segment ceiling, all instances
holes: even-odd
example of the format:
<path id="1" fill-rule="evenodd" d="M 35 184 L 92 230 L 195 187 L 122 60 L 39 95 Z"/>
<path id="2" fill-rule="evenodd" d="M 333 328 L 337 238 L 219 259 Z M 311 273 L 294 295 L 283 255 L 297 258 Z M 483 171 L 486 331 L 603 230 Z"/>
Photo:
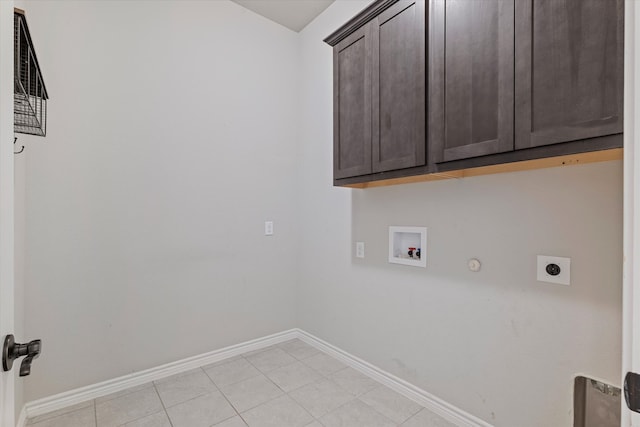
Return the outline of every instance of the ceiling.
<path id="1" fill-rule="evenodd" d="M 284 26 L 296 32 L 300 31 L 310 22 L 327 8 L 335 0 L 231 0 L 236 3 L 260 15 Z"/>

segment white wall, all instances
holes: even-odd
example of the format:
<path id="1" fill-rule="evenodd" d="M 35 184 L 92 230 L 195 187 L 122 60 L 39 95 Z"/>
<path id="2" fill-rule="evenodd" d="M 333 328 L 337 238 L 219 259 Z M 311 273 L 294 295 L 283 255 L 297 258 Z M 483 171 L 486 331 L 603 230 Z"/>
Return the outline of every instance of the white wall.
<path id="1" fill-rule="evenodd" d="M 302 85 L 302 149 L 298 172 L 300 216 L 310 227 L 300 234 L 301 274 L 298 291 L 298 324 L 302 328 L 418 386 L 496 426 L 566 426 L 572 424 L 572 381 L 580 372 L 619 385 L 621 350 L 622 164 L 616 162 L 363 190 L 332 188 L 332 99 L 331 48 L 320 41 L 365 6 L 367 2 L 338 1 L 302 32 L 302 79 L 309 84 Z M 427 269 L 387 264 L 388 225 L 428 226 Z M 572 284 L 568 287 L 535 282 L 536 254 L 572 257 Z M 468 272 L 466 261 L 477 256 L 483 263 L 480 273 Z M 355 241 L 365 241 L 365 260 L 354 259 Z"/>
<path id="2" fill-rule="evenodd" d="M 297 35 L 230 2 L 84 1 L 27 2 L 23 3 L 50 96 L 48 136 L 28 146 L 26 198 L 26 329 L 29 337 L 43 339 L 43 352 L 25 383 L 28 401 L 295 327 L 295 174 L 297 54 Z M 263 236 L 263 221 L 275 221 L 275 236 Z"/>

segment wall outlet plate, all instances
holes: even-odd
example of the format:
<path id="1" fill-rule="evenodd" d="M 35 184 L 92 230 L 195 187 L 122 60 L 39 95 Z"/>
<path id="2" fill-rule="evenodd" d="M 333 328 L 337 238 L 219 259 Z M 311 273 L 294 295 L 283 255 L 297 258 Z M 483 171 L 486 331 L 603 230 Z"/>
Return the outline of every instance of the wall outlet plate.
<path id="1" fill-rule="evenodd" d="M 364 242 L 356 242 L 356 257 L 359 258 L 364 258 L 365 256 L 365 247 Z"/>
<path id="2" fill-rule="evenodd" d="M 566 285 L 570 285 L 570 267 L 571 259 L 569 258 L 537 255 L 537 280 L 543 282 Z M 558 270 L 554 265 L 559 268 L 559 273 Z"/>
<path id="3" fill-rule="evenodd" d="M 265 221 L 264 228 L 264 232 L 265 236 L 270 236 L 274 234 L 274 228 L 273 221 Z"/>

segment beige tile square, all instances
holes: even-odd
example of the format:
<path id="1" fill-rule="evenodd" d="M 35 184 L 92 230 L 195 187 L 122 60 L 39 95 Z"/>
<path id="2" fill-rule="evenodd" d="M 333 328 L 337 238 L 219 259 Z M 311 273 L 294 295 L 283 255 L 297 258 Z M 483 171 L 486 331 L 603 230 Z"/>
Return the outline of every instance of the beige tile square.
<path id="1" fill-rule="evenodd" d="M 217 386 L 223 386 L 236 383 L 241 381 L 261 375 L 261 372 L 258 370 L 244 358 L 240 358 L 231 362 L 224 364 L 207 368 L 205 370 L 206 374 L 210 377 Z"/>
<path id="2" fill-rule="evenodd" d="M 190 371 L 160 380 L 155 382 L 156 388 L 165 407 L 168 408 L 175 405 L 216 390 L 216 387 L 211 380 L 202 369 L 196 369 Z"/>
<path id="3" fill-rule="evenodd" d="M 216 391 L 173 406 L 167 409 L 167 413 L 171 421 L 173 427 L 208 427 L 237 415 L 235 411 L 220 392 Z"/>
<path id="4" fill-rule="evenodd" d="M 328 376 L 340 370 L 344 369 L 346 365 L 334 358 L 324 353 L 320 353 L 316 355 L 302 360 L 303 363 L 317 371 L 324 376 Z"/>
<path id="5" fill-rule="evenodd" d="M 90 407 L 94 407 L 94 400 L 89 400 L 84 402 L 66 407 L 58 410 L 47 413 L 31 418 L 27 420 L 27 425 L 35 424 L 44 420 L 52 418 L 72 412 L 85 408 Z"/>
<path id="6" fill-rule="evenodd" d="M 172 427 L 168 417 L 164 410 L 151 415 L 150 415 L 128 423 L 122 427 Z"/>
<path id="7" fill-rule="evenodd" d="M 298 339 L 293 339 L 295 340 L 288 341 L 281 344 L 278 346 L 294 357 L 299 360 L 301 360 L 315 355 L 321 352 L 314 347 Z"/>
<path id="8" fill-rule="evenodd" d="M 323 378 L 319 373 L 300 362 L 298 362 L 273 370 L 266 374 L 273 382 L 286 392 L 291 391 L 308 384 L 319 380 Z"/>
<path id="9" fill-rule="evenodd" d="M 346 403 L 354 398 L 351 394 L 347 392 L 331 381 L 324 378 L 323 380 L 310 384 L 296 390 L 292 391 L 289 395 L 300 404 L 316 418 L 318 418 Z"/>
<path id="10" fill-rule="evenodd" d="M 91 405 L 87 407 L 52 417 L 33 424 L 33 427 L 96 427 L 94 404 L 91 401 Z"/>
<path id="11" fill-rule="evenodd" d="M 249 427 L 303 427 L 313 420 L 313 417 L 298 404 L 286 395 L 284 395 L 261 405 L 246 412 L 242 416 Z"/>
<path id="12" fill-rule="evenodd" d="M 328 378 L 330 379 L 347 391 L 355 396 L 358 396 L 368 392 L 377 387 L 381 384 L 352 368 L 348 367 L 332 374 Z"/>
<path id="13" fill-rule="evenodd" d="M 259 376 L 233 384 L 221 387 L 221 390 L 238 412 L 243 412 L 275 398 L 283 394 L 282 390 L 264 376 Z"/>
<path id="14" fill-rule="evenodd" d="M 456 427 L 456 424 L 454 424 L 434 413 L 426 409 L 423 409 L 400 426 L 405 427 L 422 427 L 426 426 L 433 427 Z"/>
<path id="15" fill-rule="evenodd" d="M 296 362 L 297 360 L 280 348 L 275 347 L 246 357 L 246 359 L 258 369 L 264 373 Z"/>
<path id="16" fill-rule="evenodd" d="M 164 410 L 155 388 L 148 388 L 107 401 L 96 404 L 96 414 L 98 427 L 115 427 Z"/>
<path id="17" fill-rule="evenodd" d="M 326 415 L 319 420 L 324 427 L 394 427 L 398 425 L 366 404 L 361 401 L 356 399 L 337 409 Z"/>
<path id="18" fill-rule="evenodd" d="M 385 386 L 380 386 L 365 394 L 360 396 L 360 400 L 372 407 L 376 410 L 397 423 L 402 423 L 421 410 L 422 406 L 396 392 Z"/>

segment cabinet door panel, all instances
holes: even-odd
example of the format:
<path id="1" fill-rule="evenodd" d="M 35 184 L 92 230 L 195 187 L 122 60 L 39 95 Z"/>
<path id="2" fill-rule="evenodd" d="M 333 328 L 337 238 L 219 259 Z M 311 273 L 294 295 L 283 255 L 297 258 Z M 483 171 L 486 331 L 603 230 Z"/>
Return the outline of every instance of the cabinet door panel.
<path id="1" fill-rule="evenodd" d="M 514 39 L 514 0 L 437 0 L 432 2 L 432 15 L 431 20 L 432 32 L 430 113 L 431 117 L 431 144 L 435 162 L 456 160 L 513 150 L 513 93 L 514 72 L 513 61 Z"/>
<path id="2" fill-rule="evenodd" d="M 623 0 L 517 0 L 516 9 L 516 145 L 518 149 L 558 143 L 618 133 L 622 132 L 623 52 Z"/>
<path id="3" fill-rule="evenodd" d="M 401 0 L 386 10 L 373 21 L 372 30 L 372 163 L 373 172 L 378 172 L 424 165 L 426 161 L 425 112 L 425 12 L 423 0 Z"/>
<path id="4" fill-rule="evenodd" d="M 371 172 L 371 74 L 369 37 L 367 33 L 369 27 L 365 26 L 334 46 L 334 179 L 363 175 Z"/>

